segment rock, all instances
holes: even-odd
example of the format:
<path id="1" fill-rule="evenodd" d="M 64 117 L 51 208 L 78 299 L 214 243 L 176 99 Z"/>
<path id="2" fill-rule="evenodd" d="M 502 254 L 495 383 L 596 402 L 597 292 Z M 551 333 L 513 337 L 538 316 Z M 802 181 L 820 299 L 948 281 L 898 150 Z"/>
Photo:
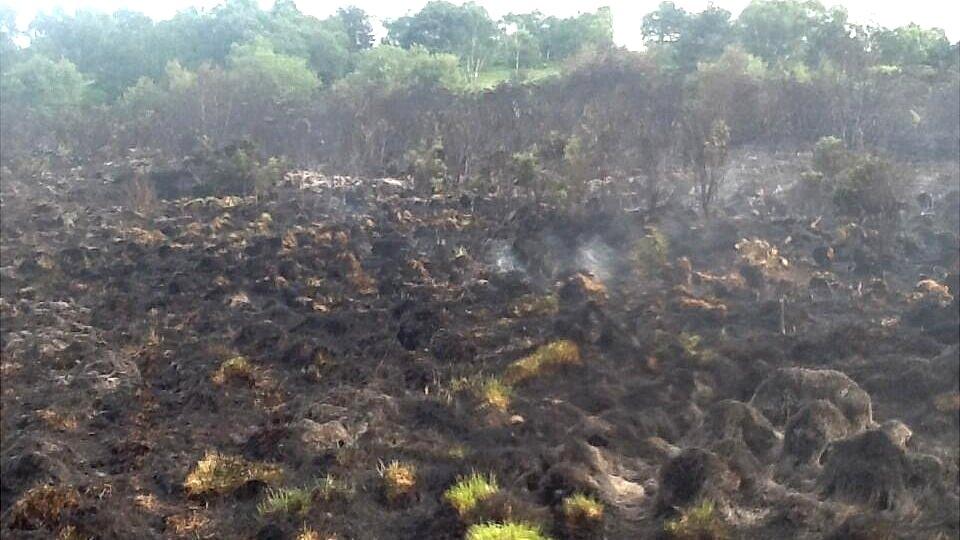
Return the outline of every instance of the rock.
<path id="1" fill-rule="evenodd" d="M 749 404 L 734 400 L 723 400 L 714 405 L 707 413 L 704 423 L 704 429 L 698 431 L 696 439 L 703 445 L 708 441 L 717 441 L 727 439 L 742 441 L 753 454 L 761 459 L 773 455 L 780 444 L 783 437 L 759 411 Z"/>
<path id="2" fill-rule="evenodd" d="M 788 465 L 813 464 L 819 464 L 822 453 L 829 443 L 847 436 L 851 430 L 850 423 L 839 409 L 827 400 L 816 400 L 805 405 L 789 419 L 784 430 L 783 458 Z"/>
<path id="3" fill-rule="evenodd" d="M 825 454 L 824 469 L 818 480 L 824 495 L 851 503 L 867 505 L 877 510 L 892 510 L 901 508 L 909 502 L 910 496 L 907 490 L 907 482 L 910 476 L 910 463 L 903 449 L 883 430 L 871 429 L 853 437 L 835 442 L 830 446 Z"/>
<path id="4" fill-rule="evenodd" d="M 784 368 L 778 370 L 761 383 L 756 390 L 750 402 L 775 426 L 782 426 L 805 405 L 816 400 L 826 400 L 836 407 L 848 420 L 853 431 L 860 431 L 873 425 L 871 398 L 855 381 L 839 371 L 801 368 Z"/>
<path id="5" fill-rule="evenodd" d="M 321 424 L 305 418 L 297 422 L 294 426 L 298 439 L 313 451 L 321 452 L 350 445 L 354 442 L 354 438 L 341 422 L 336 420 Z"/>

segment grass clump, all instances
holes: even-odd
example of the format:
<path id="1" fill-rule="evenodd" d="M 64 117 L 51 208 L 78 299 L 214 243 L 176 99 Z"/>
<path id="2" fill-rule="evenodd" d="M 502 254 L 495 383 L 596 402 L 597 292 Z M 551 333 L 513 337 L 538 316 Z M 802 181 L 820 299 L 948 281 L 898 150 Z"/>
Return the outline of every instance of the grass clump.
<path id="1" fill-rule="evenodd" d="M 381 473 L 385 497 L 390 504 L 399 504 L 412 498 L 416 490 L 417 480 L 415 465 L 393 461 L 381 469 Z"/>
<path id="2" fill-rule="evenodd" d="M 458 482 L 446 490 L 443 497 L 457 512 L 462 517 L 466 516 L 475 509 L 480 501 L 498 492 L 499 487 L 493 475 L 485 475 L 478 473 L 473 473 L 468 476 L 458 478 Z"/>
<path id="3" fill-rule="evenodd" d="M 503 378 L 504 382 L 508 384 L 516 384 L 532 378 L 540 374 L 565 365 L 575 365 L 581 363 L 581 356 L 578 346 L 570 340 L 558 340 L 538 348 L 535 352 L 528 356 L 516 361 L 509 365 Z"/>
<path id="4" fill-rule="evenodd" d="M 506 411 L 510 404 L 512 389 L 506 384 L 496 377 L 488 377 L 481 382 L 478 392 L 480 398 L 485 405 L 499 411 Z"/>
<path id="5" fill-rule="evenodd" d="M 10 526 L 14 529 L 37 529 L 43 527 L 52 528 L 59 524 L 62 518 L 70 511 L 77 508 L 80 502 L 77 490 L 71 487 L 42 485 L 30 489 L 14 504 L 10 512 Z"/>
<path id="6" fill-rule="evenodd" d="M 312 500 L 312 491 L 304 488 L 283 488 L 281 489 L 269 490 L 266 497 L 257 507 L 258 511 L 261 515 L 274 514 L 282 514 L 290 516 L 298 516 L 303 517 L 309 512 Z"/>
<path id="7" fill-rule="evenodd" d="M 278 482 L 282 474 L 278 467 L 266 464 L 249 462 L 240 457 L 227 455 L 216 452 L 207 452 L 185 479 L 184 488 L 189 495 L 224 494 L 235 490 L 250 481 L 258 481 L 269 484 Z"/>
<path id="8" fill-rule="evenodd" d="M 592 496 L 580 493 L 567 498 L 563 502 L 563 512 L 564 522 L 569 532 L 575 536 L 584 536 L 598 530 L 603 520 L 604 510 L 603 504 Z"/>
<path id="9" fill-rule="evenodd" d="M 710 501 L 704 501 L 703 503 L 684 512 L 677 518 L 664 523 L 664 531 L 669 539 L 676 540 L 723 540 L 728 538 L 725 523 L 716 510 L 714 503 Z"/>
<path id="10" fill-rule="evenodd" d="M 329 474 L 317 481 L 312 491 L 313 497 L 318 500 L 328 502 L 338 499 L 343 500 L 348 500 L 353 497 L 354 492 L 353 488 L 346 483 L 333 477 Z"/>
<path id="11" fill-rule="evenodd" d="M 252 385 L 254 381 L 253 366 L 245 356 L 235 356 L 223 362 L 213 376 L 213 380 L 216 384 L 221 385 L 235 381 L 247 384 Z"/>
<path id="12" fill-rule="evenodd" d="M 538 527 L 523 523 L 518 523 L 508 522 L 506 523 L 491 523 L 477 524 L 472 526 L 467 530 L 465 540 L 548 540 L 549 537 L 545 536 Z"/>

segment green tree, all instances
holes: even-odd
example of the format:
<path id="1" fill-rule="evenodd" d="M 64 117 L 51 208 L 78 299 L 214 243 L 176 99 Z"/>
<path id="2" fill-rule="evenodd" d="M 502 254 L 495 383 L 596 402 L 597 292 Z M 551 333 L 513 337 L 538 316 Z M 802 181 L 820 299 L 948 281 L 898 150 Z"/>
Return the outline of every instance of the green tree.
<path id="1" fill-rule="evenodd" d="M 387 24 L 389 42 L 404 48 L 419 45 L 432 52 L 451 53 L 459 56 L 467 72 L 476 77 L 486 64 L 495 50 L 499 33 L 496 25 L 483 7 L 471 2 L 459 6 L 442 0 L 436 0 L 427 3 L 422 10 L 414 15 L 402 17 Z"/>
<path id="2" fill-rule="evenodd" d="M 816 35 L 818 26 L 829 16 L 822 4 L 815 0 L 804 1 L 796 0 L 753 0 L 743 11 L 737 20 L 741 43 L 748 52 L 761 58 L 769 65 L 787 66 L 807 61 L 810 50 L 811 38 Z"/>
<path id="3" fill-rule="evenodd" d="M 350 50 L 355 51 L 365 50 L 371 48 L 374 42 L 373 29 L 370 19 L 367 13 L 360 8 L 353 6 L 337 9 L 336 17 L 342 26 L 347 36 Z"/>
<path id="4" fill-rule="evenodd" d="M 641 31 L 645 41 L 649 44 L 656 44 L 660 45 L 677 42 L 689 26 L 691 16 L 683 9 L 677 7 L 673 1 L 665 1 L 660 4 L 656 10 L 643 17 Z"/>
<path id="5" fill-rule="evenodd" d="M 925 29 L 915 24 L 911 24 L 893 29 L 882 29 L 874 33 L 871 37 L 872 45 L 876 52 L 879 60 L 882 64 L 902 66 L 921 65 L 937 66 L 949 65 L 951 58 L 951 45 L 943 30 L 937 28 Z"/>
<path id="6" fill-rule="evenodd" d="M 463 74 L 458 68 L 458 59 L 454 55 L 432 53 L 422 47 L 417 46 L 407 49 L 389 45 L 382 45 L 364 52 L 358 60 L 356 70 L 346 77 L 340 85 L 340 89 L 348 92 L 362 88 L 375 88 L 385 92 L 414 87 L 444 87 L 450 89 L 458 89 L 464 86 Z"/>
<path id="7" fill-rule="evenodd" d="M 252 43 L 234 46 L 228 58 L 229 72 L 231 78 L 243 94 L 268 98 L 277 104 L 308 100 L 320 84 L 319 78 L 309 69 L 304 59 L 277 53 L 265 38 L 256 38 Z"/>
<path id="8" fill-rule="evenodd" d="M 34 54 L 27 59 L 6 69 L 0 78 L 0 96 L 7 107 L 15 107 L 24 109 L 34 113 L 45 119 L 51 119 L 74 112 L 84 101 L 87 87 L 89 83 L 69 60 L 63 59 L 55 61 L 39 54 Z"/>

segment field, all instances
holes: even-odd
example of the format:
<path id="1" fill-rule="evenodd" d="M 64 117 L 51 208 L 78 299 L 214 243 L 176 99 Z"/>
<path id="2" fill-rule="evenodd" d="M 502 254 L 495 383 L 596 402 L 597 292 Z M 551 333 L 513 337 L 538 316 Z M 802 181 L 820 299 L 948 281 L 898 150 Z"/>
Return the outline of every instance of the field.
<path id="1" fill-rule="evenodd" d="M 581 200 L 534 197 L 521 188 L 491 193 L 465 188 L 429 195 L 400 179 L 351 178 L 301 171 L 257 196 L 160 199 L 143 196 L 136 212 L 106 167 L 73 167 L 31 178 L 3 177 L 1 269 L 2 530 L 3 538 L 501 538 L 508 526 L 517 538 L 955 538 L 958 534 L 960 383 L 958 356 L 958 164 L 919 162 L 893 234 L 808 211 L 799 178 L 810 157 L 745 149 L 733 155 L 727 196 L 709 221 L 678 204 L 654 218 L 635 209 L 636 186 L 627 180 L 593 181 Z"/>

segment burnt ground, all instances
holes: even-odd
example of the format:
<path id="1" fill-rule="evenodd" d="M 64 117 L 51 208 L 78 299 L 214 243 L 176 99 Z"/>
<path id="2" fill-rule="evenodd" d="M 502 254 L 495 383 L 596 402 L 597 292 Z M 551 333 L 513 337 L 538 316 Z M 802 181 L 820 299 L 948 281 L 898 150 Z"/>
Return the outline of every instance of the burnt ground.
<path id="1" fill-rule="evenodd" d="M 958 174 L 955 165 L 927 165 L 931 200 L 909 201 L 894 235 L 807 212 L 789 185 L 795 160 L 767 156 L 738 165 L 730 203 L 708 222 L 679 208 L 652 219 L 632 210 L 626 181 L 598 185 L 585 203 L 547 204 L 508 193 L 423 196 L 398 182 L 315 176 L 256 197 L 158 201 L 149 217 L 125 210 L 115 187 L 83 169 L 33 179 L 4 178 L 2 194 L 2 418 L 0 518 L 4 538 L 290 538 L 306 527 L 333 539 L 461 538 L 465 529 L 441 495 L 459 475 L 475 471 L 495 474 L 515 516 L 539 522 L 553 538 L 573 538 L 561 515 L 562 498 L 579 491 L 593 494 L 606 506 L 600 538 L 658 538 L 668 520 L 706 499 L 715 504 L 728 536 L 736 538 L 955 538 L 960 532 L 958 303 Z M 514 383 L 508 407 L 497 408 L 479 398 L 476 381 L 505 374 L 510 364 L 561 338 L 577 344 L 581 360 Z M 209 450 L 280 468 L 280 480 L 252 480 L 222 493 L 197 495 L 184 488 L 185 479 Z M 269 486 L 307 486 L 327 476 L 343 486 L 341 495 L 315 501 L 304 516 L 261 515 L 257 509 Z M 417 481 L 412 495 L 399 503 L 385 500 L 379 468 L 395 459 L 415 466 Z M 250 367 L 239 376 L 223 376 L 223 363 L 241 355 Z"/>

